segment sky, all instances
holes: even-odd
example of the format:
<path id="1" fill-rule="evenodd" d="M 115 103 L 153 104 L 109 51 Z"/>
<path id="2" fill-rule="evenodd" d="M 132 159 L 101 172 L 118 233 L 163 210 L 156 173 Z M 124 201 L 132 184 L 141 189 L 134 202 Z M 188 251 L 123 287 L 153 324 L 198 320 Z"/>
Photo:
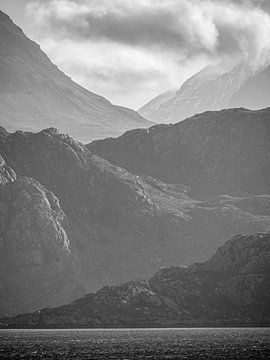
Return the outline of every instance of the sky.
<path id="1" fill-rule="evenodd" d="M 104 96 L 115 104 L 131 107 L 136 110 L 156 96 L 172 88 L 178 88 L 188 78 L 208 65 L 221 64 L 222 69 L 228 68 L 241 61 L 248 63 L 255 70 L 269 63 L 270 56 L 270 0 L 0 0 L 0 9 L 7 13 L 24 31 L 31 39 L 37 41 L 53 62 L 74 80 L 91 91 Z"/>

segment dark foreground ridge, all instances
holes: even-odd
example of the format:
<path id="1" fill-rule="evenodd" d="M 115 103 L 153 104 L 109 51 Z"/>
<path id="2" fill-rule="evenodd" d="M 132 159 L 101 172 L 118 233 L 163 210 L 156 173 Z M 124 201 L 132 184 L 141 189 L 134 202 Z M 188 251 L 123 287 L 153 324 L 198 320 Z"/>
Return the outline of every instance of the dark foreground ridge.
<path id="1" fill-rule="evenodd" d="M 270 234 L 255 234 L 253 235 L 238 235 L 219 248 L 215 254 L 207 262 L 194 264 L 188 267 L 177 267 L 165 268 L 156 273 L 149 281 L 133 281 L 117 286 L 106 286 L 96 293 L 87 295 L 67 305 L 52 309 L 48 308 L 30 314 L 20 315 L 13 318 L 1 319 L 2 327 L 16 328 L 77 327 L 150 327 L 195 326 L 270 326 L 270 311 L 269 307 L 270 297 Z"/>

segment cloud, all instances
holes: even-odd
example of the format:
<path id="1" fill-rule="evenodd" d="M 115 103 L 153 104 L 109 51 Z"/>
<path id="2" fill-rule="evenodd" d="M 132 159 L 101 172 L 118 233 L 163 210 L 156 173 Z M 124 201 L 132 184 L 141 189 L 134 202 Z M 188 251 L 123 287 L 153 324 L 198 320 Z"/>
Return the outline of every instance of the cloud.
<path id="1" fill-rule="evenodd" d="M 79 0 L 50 0 L 46 1 L 31 1 L 27 7 L 27 14 L 33 21 L 32 35 L 61 67 L 78 81 L 92 90 L 100 93 L 119 103 L 122 99 L 126 105 L 138 106 L 159 92 L 164 91 L 173 86 L 179 86 L 184 79 L 207 64 L 233 58 L 237 61 L 246 61 L 255 68 L 269 60 L 270 44 L 270 15 L 264 10 L 268 2 L 257 0 L 253 1 L 221 0 Z M 129 95 L 124 94 L 129 90 Z"/>

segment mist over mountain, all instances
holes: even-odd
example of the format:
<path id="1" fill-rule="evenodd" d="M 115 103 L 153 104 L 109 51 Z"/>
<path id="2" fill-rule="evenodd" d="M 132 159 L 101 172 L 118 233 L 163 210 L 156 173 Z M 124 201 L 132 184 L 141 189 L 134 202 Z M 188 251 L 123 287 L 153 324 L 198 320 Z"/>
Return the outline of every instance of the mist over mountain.
<path id="1" fill-rule="evenodd" d="M 246 2 L 184 1 L 157 2 L 153 0 L 138 2 L 119 0 L 114 7 L 106 0 L 96 2 L 59 1 L 31 2 L 26 9 L 41 34 L 62 52 L 64 45 L 70 47 L 62 55 L 65 59 L 70 49 L 75 69 L 83 61 L 87 71 L 97 64 L 91 76 L 108 85 L 108 94 L 113 81 L 116 99 L 122 91 L 128 99 L 130 88 L 139 93 L 137 101 L 154 88 L 156 80 L 170 65 L 180 67 L 189 61 L 192 69 L 195 61 L 223 65 L 208 66 L 185 82 L 180 89 L 163 93 L 142 108 L 139 113 L 124 107 L 112 105 L 108 100 L 81 87 L 54 65 L 36 43 L 27 38 L 8 16 L 0 12 L 0 318 L 27 312 L 31 314 L 3 320 L 6 325 L 22 327 L 84 326 L 269 325 L 269 244 L 270 222 L 270 141 L 269 66 L 265 66 L 269 50 L 270 16 L 263 10 Z M 140 92 L 144 81 L 148 88 Z"/>
<path id="2" fill-rule="evenodd" d="M 262 71 L 247 80 L 241 88 L 236 92 L 235 92 L 230 100 L 229 105 L 231 107 L 244 107 L 250 109 L 259 109 L 269 107 L 270 103 L 270 65 Z"/>
<path id="3" fill-rule="evenodd" d="M 127 108 L 112 105 L 109 101 L 102 97 L 86 90 L 74 82 L 57 68 L 41 50 L 37 44 L 26 37 L 20 28 L 13 23 L 7 15 L 0 11 L 0 108 L 1 112 L 0 117 L 1 125 L 12 131 L 19 129 L 27 131 L 35 131 L 52 126 L 57 127 L 62 131 L 67 132 L 77 139 L 85 142 L 93 139 L 119 135 L 128 129 L 142 127 L 149 127 L 152 123 L 147 121 L 134 111 Z"/>
<path id="4" fill-rule="evenodd" d="M 2 326 L 19 328 L 30 327 L 126 327 L 215 326 L 269 326 L 270 321 L 268 308 L 270 299 L 269 285 L 270 285 L 269 268 L 270 234 L 255 234 L 250 236 L 242 235 L 237 236 L 226 243 L 206 262 L 194 264 L 188 267 L 181 266 L 162 269 L 148 281 L 133 281 L 116 286 L 106 286 L 94 294 L 90 294 L 67 305 L 52 309 L 46 309 L 30 314 L 21 315 L 14 318 L 2 319 Z"/>
<path id="5" fill-rule="evenodd" d="M 217 66 L 209 66 L 204 69 L 189 79 L 182 85 L 178 91 L 162 94 L 145 105 L 138 112 L 147 119 L 163 123 L 175 123 L 193 115 L 207 111 L 213 111 L 237 107 L 244 107 L 250 109 L 261 109 L 270 106 L 269 71 L 269 66 L 265 69 L 253 70 L 248 64 L 240 63 L 227 73 Z"/>

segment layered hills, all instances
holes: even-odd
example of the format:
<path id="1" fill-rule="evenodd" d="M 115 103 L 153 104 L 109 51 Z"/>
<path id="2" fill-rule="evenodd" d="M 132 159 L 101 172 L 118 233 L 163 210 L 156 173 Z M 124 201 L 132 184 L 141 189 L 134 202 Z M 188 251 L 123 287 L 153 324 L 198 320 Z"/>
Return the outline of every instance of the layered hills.
<path id="1" fill-rule="evenodd" d="M 0 10 L 0 124 L 12 132 L 19 129 L 27 131 L 34 131 L 53 126 L 58 128 L 62 131 L 68 133 L 78 140 L 86 142 L 98 138 L 110 136 L 117 136 L 129 129 L 143 127 L 148 127 L 153 124 L 146 120 L 136 112 L 127 108 L 113 105 L 106 99 L 83 88 L 69 78 L 54 65 L 36 43 L 27 38 L 19 27 L 15 25 L 7 15 Z"/>
<path id="2" fill-rule="evenodd" d="M 94 294 L 90 294 L 67 305 L 52 309 L 45 309 L 32 313 L 1 320 L 4 327 L 46 327 L 137 327 L 204 326 L 269 326 L 270 322 L 269 304 L 270 298 L 270 260 L 270 234 L 255 234 L 253 235 L 239 235 L 227 242 L 206 262 L 193 264 L 187 267 L 180 266 L 161 269 L 148 281 L 133 281 L 116 286 L 106 286 Z"/>
<path id="3" fill-rule="evenodd" d="M 258 186 L 255 196 L 252 192 L 242 196 L 219 195 L 199 200 L 191 196 L 193 190 L 183 181 L 165 182 L 148 175 L 137 175 L 107 161 L 70 137 L 52 128 L 37 133 L 23 132 L 10 133 L 1 128 L 0 135 L 0 152 L 3 159 L 2 163 L 0 194 L 1 232 L 0 250 L 1 256 L 0 280 L 1 294 L 1 314 L 14 314 L 67 302 L 83 293 L 94 291 L 106 284 L 115 284 L 138 278 L 148 278 L 161 267 L 203 261 L 213 254 L 216 249 L 228 239 L 238 233 L 266 232 L 270 230 L 270 196 Z M 155 144 L 169 140 L 168 134 L 161 129 L 169 128 L 161 126 L 150 130 L 144 134 L 148 139 L 155 133 Z M 264 149 L 264 157 L 258 157 L 257 169 L 262 169 L 267 158 L 267 149 Z M 216 124 L 214 114 L 209 114 L 207 130 Z M 263 134 L 259 133 L 262 147 L 267 131 L 267 126 Z M 182 135 L 174 129 L 170 130 L 172 136 L 178 135 L 181 142 Z M 244 163 L 238 162 L 238 173 L 245 170 Z M 249 172 L 249 176 L 256 182 L 256 172 Z M 195 134 L 195 118 L 189 122 Z M 205 168 L 201 165 L 201 173 L 203 178 Z M 229 155 L 225 152 L 223 156 L 226 160 Z M 176 144 L 172 137 L 169 143 Z M 229 143 L 226 151 L 231 151 Z M 134 134 L 141 134 L 140 129 Z"/>
<path id="4" fill-rule="evenodd" d="M 92 142 L 87 147 L 93 152 L 105 158 L 112 163 L 123 167 L 134 173 L 142 175 L 149 175 L 168 183 L 184 183 L 192 188 L 191 193 L 194 197 L 204 199 L 223 194 L 238 196 L 270 194 L 270 108 L 262 110 L 254 111 L 243 109 L 224 110 L 217 112 L 206 112 L 176 124 L 168 125 L 158 125 L 146 130 L 141 129 L 130 131 L 119 137 Z"/>

